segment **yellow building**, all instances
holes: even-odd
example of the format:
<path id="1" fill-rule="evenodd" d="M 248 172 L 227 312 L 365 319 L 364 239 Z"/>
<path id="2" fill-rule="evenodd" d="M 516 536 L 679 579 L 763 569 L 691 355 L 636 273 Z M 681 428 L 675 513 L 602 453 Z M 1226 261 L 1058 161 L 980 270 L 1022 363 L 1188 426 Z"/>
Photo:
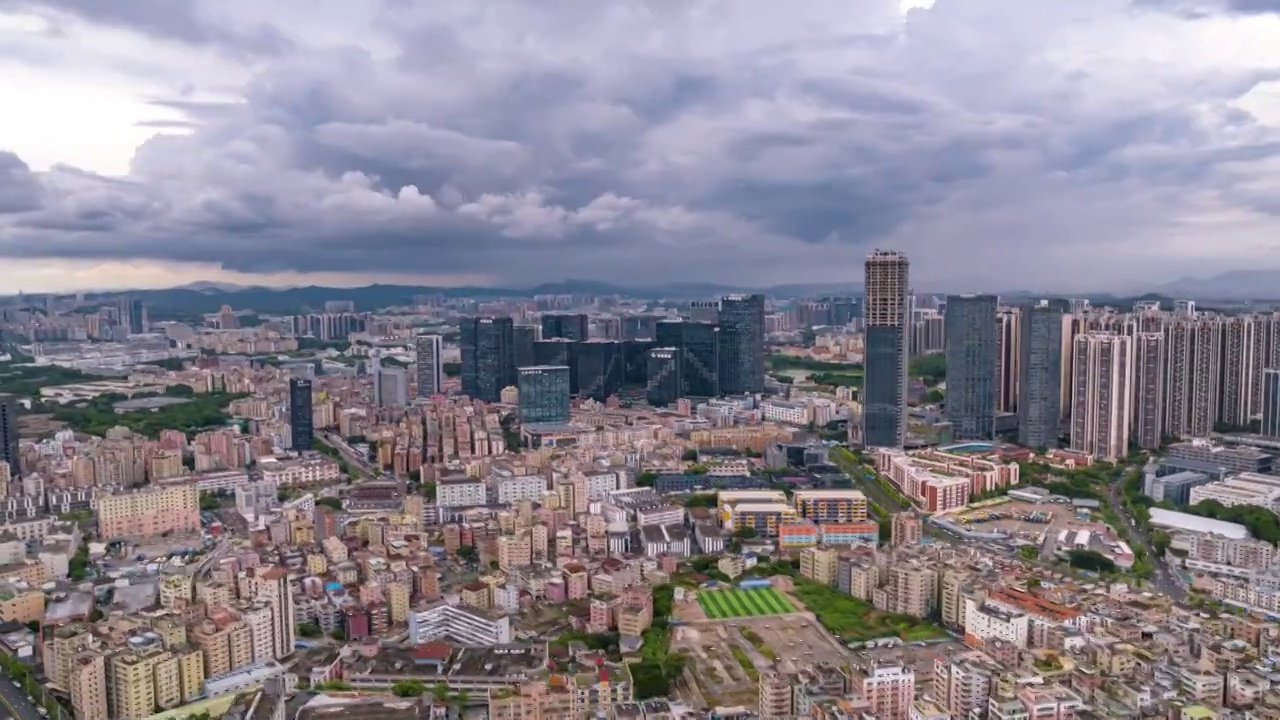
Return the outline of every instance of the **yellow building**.
<path id="1" fill-rule="evenodd" d="M 5 582 L 0 584 L 0 621 L 15 621 L 23 624 L 33 621 L 43 621 L 45 606 L 43 592 L 24 583 Z"/>
<path id="2" fill-rule="evenodd" d="M 327 560 L 323 555 L 316 553 L 309 553 L 306 560 L 307 570 L 310 575 L 322 576 L 327 572 L 328 564 Z"/>
<path id="3" fill-rule="evenodd" d="M 128 641 L 126 648 L 112 655 L 107 663 L 107 683 L 110 702 L 110 717 L 114 720 L 139 720 L 151 716 L 159 709 L 170 709 L 183 703 L 182 677 L 177 659 L 173 654 L 165 651 L 159 641 L 135 636 Z"/>
<path id="4" fill-rule="evenodd" d="M 127 537 L 133 538 L 157 536 L 166 533 L 194 533 L 200 531 L 199 498 L 195 484 L 183 483 L 164 487 L 148 487 L 133 491 L 101 496 L 98 500 L 97 520 L 100 537 L 105 540 Z"/>
<path id="5" fill-rule="evenodd" d="M 831 586 L 836 584 L 838 563 L 838 554 L 835 549 L 809 547 L 801 550 L 800 555 L 800 572 L 801 576 L 818 583 Z"/>

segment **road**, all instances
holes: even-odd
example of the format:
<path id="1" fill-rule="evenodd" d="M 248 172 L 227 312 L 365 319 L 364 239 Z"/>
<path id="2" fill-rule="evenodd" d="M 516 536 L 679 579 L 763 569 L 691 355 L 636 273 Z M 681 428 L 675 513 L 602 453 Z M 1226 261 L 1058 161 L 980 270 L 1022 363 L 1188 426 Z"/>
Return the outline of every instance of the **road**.
<path id="1" fill-rule="evenodd" d="M 1175 600 L 1180 602 L 1186 599 L 1188 588 L 1182 579 L 1170 570 L 1167 560 L 1157 552 L 1150 540 L 1149 533 L 1140 526 L 1131 515 L 1123 502 L 1120 492 L 1120 482 L 1115 482 L 1107 485 L 1108 501 L 1122 521 L 1128 528 L 1131 539 L 1139 543 L 1152 560 L 1155 570 L 1155 576 L 1151 581 L 1161 593 L 1167 594 Z"/>
<path id="2" fill-rule="evenodd" d="M 349 465 L 363 472 L 370 477 L 377 477 L 381 474 L 369 461 L 368 456 L 360 453 L 350 446 L 344 438 L 332 433 L 324 433 L 322 437 L 324 442 L 336 450 Z"/>
<path id="3" fill-rule="evenodd" d="M 42 720 L 42 716 L 37 712 L 36 708 L 28 699 L 25 691 L 14 687 L 12 683 L 12 678 L 6 674 L 0 672 L 0 717 L 9 718 L 15 718 L 19 720 Z"/>

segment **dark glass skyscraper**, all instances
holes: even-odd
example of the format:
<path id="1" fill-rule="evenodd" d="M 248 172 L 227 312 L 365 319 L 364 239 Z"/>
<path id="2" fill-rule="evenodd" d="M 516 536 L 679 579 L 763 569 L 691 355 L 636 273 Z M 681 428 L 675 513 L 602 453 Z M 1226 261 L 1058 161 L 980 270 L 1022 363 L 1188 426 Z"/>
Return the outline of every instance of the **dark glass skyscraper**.
<path id="1" fill-rule="evenodd" d="M 588 332 L 589 326 L 587 314 L 548 314 L 541 317 L 543 339 L 562 338 L 578 341 L 584 341 L 588 339 Z"/>
<path id="2" fill-rule="evenodd" d="M 864 369 L 862 442 L 865 447 L 903 447 L 906 439 L 906 385 L 908 369 L 909 263 L 905 255 L 897 252 L 876 250 L 868 256 L 865 266 L 864 335 Z"/>
<path id="3" fill-rule="evenodd" d="M 1272 368 L 1262 370 L 1262 411 L 1260 431 L 1262 435 L 1272 438 L 1280 438 L 1280 369 Z"/>
<path id="4" fill-rule="evenodd" d="M 536 361 L 534 355 L 534 346 L 537 328 L 531 325 L 515 325 L 513 329 L 514 353 L 514 361 L 517 368 L 541 364 Z"/>
<path id="5" fill-rule="evenodd" d="M 986 440 L 994 437 L 997 394 L 998 354 L 997 298 L 993 295 L 967 295 L 948 295 L 944 319 L 946 370 L 946 417 L 952 425 L 955 440 Z"/>
<path id="6" fill-rule="evenodd" d="M 0 394 L 0 464 L 8 464 L 12 478 L 16 479 L 20 476 L 19 461 L 19 449 L 17 419 L 17 397 L 11 394 Z"/>
<path id="7" fill-rule="evenodd" d="M 764 295 L 732 295 L 723 297 L 719 304 L 718 323 L 720 329 L 719 376 L 719 390 L 721 394 L 759 393 L 763 391 L 765 374 L 764 353 Z"/>
<path id="8" fill-rule="evenodd" d="M 645 388 L 646 401 L 655 407 L 665 407 L 680 397 L 682 390 L 681 362 L 679 349 L 671 347 L 655 348 L 647 352 L 647 378 Z"/>
<path id="9" fill-rule="evenodd" d="M 292 449 L 299 452 L 313 450 L 313 436 L 312 383 L 310 379 L 302 378 L 291 378 L 289 384 L 289 420 Z"/>
<path id="10" fill-rule="evenodd" d="M 625 369 L 621 343 L 616 341 L 597 340 L 574 343 L 571 355 L 571 365 L 575 378 L 574 391 L 578 396 L 603 401 L 611 395 L 617 394 L 623 383 Z"/>
<path id="11" fill-rule="evenodd" d="M 648 379 L 648 352 L 655 347 L 655 340 L 624 340 L 622 344 L 623 362 L 624 366 L 623 385 L 635 388 L 645 387 Z"/>
<path id="12" fill-rule="evenodd" d="M 471 317 L 462 319 L 460 323 L 461 373 L 462 390 L 465 395 L 486 402 L 499 402 L 502 389 L 515 384 L 515 358 L 514 325 L 512 318 Z"/>
<path id="13" fill-rule="evenodd" d="M 1028 447 L 1057 448 L 1059 435 L 1063 317 L 1066 309 L 1065 301 L 1042 301 L 1022 306 L 1020 322 L 1018 406 L 1019 422 L 1019 443 Z"/>
<path id="14" fill-rule="evenodd" d="M 533 366 L 518 368 L 517 379 L 519 395 L 519 416 L 522 424 L 553 423 L 568 423 L 570 416 L 570 368 L 566 366 Z"/>
<path id="15" fill-rule="evenodd" d="M 667 321 L 656 324 L 656 340 L 658 347 L 671 347 L 680 350 L 681 374 L 681 395 L 688 397 L 715 397 L 720 395 L 719 377 L 719 328 L 713 323 L 685 321 Z"/>
<path id="16" fill-rule="evenodd" d="M 531 365 L 557 365 L 572 366 L 573 362 L 572 358 L 575 342 L 564 339 L 539 340 L 534 343 L 533 352 L 534 361 Z"/>

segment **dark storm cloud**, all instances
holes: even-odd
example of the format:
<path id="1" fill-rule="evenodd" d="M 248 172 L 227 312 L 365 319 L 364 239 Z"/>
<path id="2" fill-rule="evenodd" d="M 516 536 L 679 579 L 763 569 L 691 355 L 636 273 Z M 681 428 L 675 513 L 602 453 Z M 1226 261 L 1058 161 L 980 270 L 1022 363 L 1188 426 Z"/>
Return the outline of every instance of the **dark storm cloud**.
<path id="1" fill-rule="evenodd" d="M 34 174 L 13 155 L 0 155 L 0 256 L 124 259 L 212 262 L 243 272 L 314 271 L 480 273 L 515 282 L 589 275 L 639 282 L 704 274 L 733 278 L 857 277 L 856 257 L 874 243 L 902 246 L 942 273 L 981 273 L 1023 271 L 1054 278 L 1066 268 L 1044 260 L 1085 244 L 1151 243 L 1191 197 L 1251 211 L 1275 207 L 1258 167 L 1280 156 L 1280 137 L 1261 119 L 1234 103 L 1273 76 L 1263 67 L 1142 66 L 1107 54 L 1161 39 L 1169 13 L 1133 13 L 1128 0 L 1029 1 L 945 0 L 903 22 L 896 0 L 818 0 L 785 9 L 762 0 L 619 1 L 613 2 L 494 0 L 484 6 L 387 2 L 376 21 L 390 50 L 291 42 L 298 49 L 259 66 L 236 102 L 204 102 L 185 92 L 151 101 L 186 118 L 159 124 L 188 132 L 155 136 L 140 148 L 124 181 L 63 168 Z M 58 2 L 59 7 L 94 20 L 200 45 L 227 42 L 207 19 L 217 3 L 182 2 L 132 5 Z"/>
<path id="2" fill-rule="evenodd" d="M 1152 8 L 1171 11 L 1190 19 L 1200 19 L 1211 17 L 1216 10 L 1249 15 L 1280 13 L 1280 0 L 1217 0 L 1207 5 L 1203 0 L 1133 0 L 1134 5 L 1141 8 Z"/>
<path id="3" fill-rule="evenodd" d="M 1228 5 L 1233 9 L 1239 12 L 1246 13 L 1280 13 L 1280 0 L 1228 0 Z"/>
<path id="4" fill-rule="evenodd" d="M 35 10 L 50 9 L 76 16 L 89 22 L 128 29 L 158 38 L 199 45 L 213 46 L 234 52 L 256 55 L 276 55 L 293 49 L 294 43 L 277 28 L 261 25 L 245 28 L 229 27 L 208 16 L 203 10 L 208 5 L 198 0 L 0 0 L 0 10 Z"/>
<path id="5" fill-rule="evenodd" d="M 38 180 L 30 171 L 29 166 L 13 153 L 0 151 L 0 214 L 24 212 L 38 208 L 42 200 L 42 189 Z"/>

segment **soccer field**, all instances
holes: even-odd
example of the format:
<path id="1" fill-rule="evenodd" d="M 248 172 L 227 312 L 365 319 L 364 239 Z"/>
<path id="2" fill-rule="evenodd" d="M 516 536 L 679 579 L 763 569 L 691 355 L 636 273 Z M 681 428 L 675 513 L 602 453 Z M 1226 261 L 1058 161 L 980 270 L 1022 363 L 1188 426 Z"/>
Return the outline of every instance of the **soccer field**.
<path id="1" fill-rule="evenodd" d="M 715 590 L 699 592 L 697 598 L 701 607 L 708 618 L 715 619 L 771 615 L 795 612 L 795 608 L 785 596 L 773 588 L 754 588 L 752 589 L 737 589 Z"/>

